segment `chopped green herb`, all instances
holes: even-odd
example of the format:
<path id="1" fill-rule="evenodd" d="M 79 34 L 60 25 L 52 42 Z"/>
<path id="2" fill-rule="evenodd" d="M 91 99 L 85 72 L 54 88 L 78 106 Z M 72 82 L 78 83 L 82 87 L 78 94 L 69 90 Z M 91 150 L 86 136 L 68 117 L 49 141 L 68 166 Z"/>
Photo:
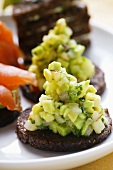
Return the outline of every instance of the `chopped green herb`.
<path id="1" fill-rule="evenodd" d="M 83 102 L 86 100 L 83 98 L 79 98 L 80 101 Z"/>
<path id="2" fill-rule="evenodd" d="M 48 129 L 48 126 L 44 126 L 43 124 L 39 126 L 36 127 L 40 130 L 43 130 Z"/>
<path id="3" fill-rule="evenodd" d="M 101 119 L 104 124 L 104 118 Z"/>
<path id="4" fill-rule="evenodd" d="M 34 120 L 31 118 L 28 119 L 30 120 L 32 124 L 35 124 L 35 120 Z"/>
<path id="5" fill-rule="evenodd" d="M 81 91 L 78 91 L 77 94 L 78 97 L 81 93 Z"/>

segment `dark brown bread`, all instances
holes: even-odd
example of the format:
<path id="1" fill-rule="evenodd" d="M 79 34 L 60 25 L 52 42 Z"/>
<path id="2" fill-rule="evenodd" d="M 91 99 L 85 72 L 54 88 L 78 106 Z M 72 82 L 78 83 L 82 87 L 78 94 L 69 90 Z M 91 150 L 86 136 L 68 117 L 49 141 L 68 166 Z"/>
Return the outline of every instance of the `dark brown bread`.
<path id="1" fill-rule="evenodd" d="M 54 27 L 57 20 L 61 18 L 65 18 L 68 25 L 68 26 L 72 28 L 73 32 L 73 36 L 77 41 L 77 42 L 86 46 L 90 45 L 90 39 L 88 35 L 90 32 L 90 26 L 89 22 L 90 16 L 88 13 L 87 5 L 82 1 L 80 0 L 32 0 L 26 1 L 28 0 L 21 0 L 20 2 L 14 5 L 13 10 L 13 17 L 16 22 L 17 26 L 19 42 L 19 44 L 21 48 L 27 56 L 25 62 L 27 64 L 29 64 L 31 60 L 31 50 L 42 42 L 42 38 L 43 36 L 48 34 L 48 31 Z"/>
<path id="2" fill-rule="evenodd" d="M 112 121 L 106 108 L 106 116 L 108 120 L 108 122 L 105 128 L 102 132 L 103 133 L 99 134 L 93 133 L 90 137 L 86 137 L 82 136 L 83 137 L 77 137 L 74 135 L 72 133 L 64 137 L 63 137 L 58 134 L 56 134 L 49 130 L 43 130 L 29 131 L 24 128 L 24 125 L 28 117 L 31 110 L 31 108 L 24 110 L 23 113 L 18 118 L 17 123 L 17 127 L 16 131 L 17 135 L 21 142 L 25 144 L 29 144 L 33 147 L 37 149 L 48 151 L 63 152 L 72 152 L 81 151 L 92 147 L 102 142 L 108 137 L 111 132 L 112 128 Z"/>
<path id="3" fill-rule="evenodd" d="M 35 103 L 39 101 L 39 97 L 41 96 L 42 92 L 38 91 L 40 90 L 35 91 L 31 91 L 30 87 L 28 86 L 30 85 L 23 85 L 25 86 L 21 86 L 21 89 L 24 97 L 25 97 L 31 101 Z"/>
<path id="4" fill-rule="evenodd" d="M 104 91 L 106 86 L 105 77 L 104 78 L 104 73 L 99 67 L 95 66 L 95 74 L 91 79 L 91 81 L 90 81 L 93 86 L 97 89 L 97 94 L 101 95 Z"/>
<path id="5" fill-rule="evenodd" d="M 15 110 L 16 111 L 11 111 L 6 108 L 2 108 L 4 109 L 0 109 L 0 127 L 3 127 L 11 123 L 19 116 L 19 112 Z"/>

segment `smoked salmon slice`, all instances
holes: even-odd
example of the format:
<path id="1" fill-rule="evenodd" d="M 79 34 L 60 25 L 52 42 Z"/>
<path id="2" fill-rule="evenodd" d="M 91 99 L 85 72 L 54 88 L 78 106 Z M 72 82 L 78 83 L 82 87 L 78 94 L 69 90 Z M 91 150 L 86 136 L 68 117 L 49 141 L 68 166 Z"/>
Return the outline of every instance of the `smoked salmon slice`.
<path id="1" fill-rule="evenodd" d="M 20 48 L 18 48 L 20 47 L 16 45 L 13 40 L 13 36 L 11 31 L 1 20 L 0 23 L 0 63 L 7 64 L 7 65 L 11 65 L 22 68 L 25 68 L 24 63 L 24 55 Z M 22 63 L 18 62 L 20 61 L 21 58 Z"/>
<path id="2" fill-rule="evenodd" d="M 29 72 L 25 70 L 23 70 L 19 68 L 13 66 L 5 65 L 0 63 L 0 85 L 2 85 L 6 87 L 11 90 L 18 88 L 20 85 L 31 84 L 35 86 L 37 86 L 37 84 L 36 75 L 33 73 Z"/>
<path id="3" fill-rule="evenodd" d="M 11 30 L 6 26 L 6 24 L 1 21 L 0 22 L 0 40 L 5 42 L 9 44 L 13 44 L 13 38 Z"/>
<path id="4" fill-rule="evenodd" d="M 14 99 L 13 99 L 11 91 L 5 87 L 1 85 L 0 86 L 0 104 L 1 104 L 6 107 L 8 108 L 6 109 L 13 110 L 14 110 L 15 106 L 16 108 L 15 104 Z"/>

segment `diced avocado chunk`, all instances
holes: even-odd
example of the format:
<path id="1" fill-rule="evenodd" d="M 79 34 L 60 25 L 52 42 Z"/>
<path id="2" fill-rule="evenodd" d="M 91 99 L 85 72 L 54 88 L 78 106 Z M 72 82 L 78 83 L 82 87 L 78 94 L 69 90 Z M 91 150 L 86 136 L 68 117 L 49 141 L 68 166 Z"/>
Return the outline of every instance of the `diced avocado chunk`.
<path id="1" fill-rule="evenodd" d="M 94 101 L 85 100 L 82 104 L 82 106 L 87 113 L 93 113 L 94 111 Z"/>
<path id="2" fill-rule="evenodd" d="M 63 86 L 68 86 L 69 81 L 68 78 L 64 77 L 59 81 L 57 82 L 59 83 L 57 83 L 60 88 L 63 84 Z"/>
<path id="3" fill-rule="evenodd" d="M 77 120 L 78 114 L 72 112 L 68 114 L 69 119 L 73 122 L 75 122 L 76 118 Z"/>
<path id="4" fill-rule="evenodd" d="M 90 60 L 89 59 L 82 56 L 78 56 L 80 57 L 77 57 L 71 60 L 70 61 L 69 69 L 71 74 L 75 76 L 78 80 L 79 82 L 82 81 L 86 80 L 90 78 L 95 74 L 95 70 L 94 66 Z"/>
<path id="5" fill-rule="evenodd" d="M 85 120 L 86 119 L 83 119 L 78 116 L 74 123 L 74 124 L 77 128 L 78 129 L 80 130 L 84 124 Z"/>
<path id="6" fill-rule="evenodd" d="M 41 111 L 43 111 L 43 108 L 41 104 L 39 103 L 37 104 L 35 104 L 32 108 L 32 112 L 35 114 L 37 114 Z"/>
<path id="7" fill-rule="evenodd" d="M 60 62 L 63 67 L 68 68 L 69 64 L 69 61 L 65 61 L 64 59 L 60 58 L 59 59 L 58 57 L 57 62 Z M 63 55 L 63 54 L 62 53 L 62 55 Z"/>
<path id="8" fill-rule="evenodd" d="M 86 131 L 87 131 L 89 125 L 88 125 L 86 122 L 82 128 L 81 135 L 83 135 L 84 136 Z"/>
<path id="9" fill-rule="evenodd" d="M 37 128 L 36 124 L 32 124 L 30 120 L 29 119 L 25 122 L 24 127 L 30 131 L 34 131 L 38 129 Z"/>
<path id="10" fill-rule="evenodd" d="M 88 136 L 87 137 L 91 135 L 93 133 L 93 129 L 91 125 L 89 125 L 84 135 L 84 136 Z"/>
<path id="11" fill-rule="evenodd" d="M 54 133 L 58 133 L 57 132 L 58 123 L 54 121 L 50 124 L 49 129 L 50 127 L 50 131 L 51 129 Z"/>
<path id="12" fill-rule="evenodd" d="M 64 115 L 65 110 L 68 108 L 67 105 L 63 105 L 61 106 L 59 112 L 60 110 L 59 114 L 61 115 Z"/>
<path id="13" fill-rule="evenodd" d="M 53 100 L 45 100 L 44 99 L 43 104 L 44 111 L 49 113 L 54 114 L 55 111 L 54 102 Z"/>
<path id="14" fill-rule="evenodd" d="M 84 113 L 80 113 L 82 114 L 79 114 L 79 118 L 84 119 L 86 119 L 86 115 Z"/>
<path id="15" fill-rule="evenodd" d="M 89 100 L 94 102 L 94 107 L 95 107 L 97 111 L 98 111 L 102 110 L 100 108 L 100 96 L 96 94 L 89 92 L 88 92 L 85 97 L 86 100 Z"/>
<path id="16" fill-rule="evenodd" d="M 70 127 L 66 126 L 59 126 L 61 125 L 57 126 L 58 133 L 62 136 L 65 136 L 71 132 L 71 131 Z"/>
<path id="17" fill-rule="evenodd" d="M 82 55 L 85 49 L 85 46 L 78 44 L 80 45 L 77 45 L 74 51 L 76 57 L 78 57 Z"/>
<path id="18" fill-rule="evenodd" d="M 80 108 L 78 103 L 69 103 L 68 106 L 70 108 L 70 112 L 73 113 L 79 114 L 83 112 L 82 111 Z"/>
<path id="19" fill-rule="evenodd" d="M 30 118 L 28 119 L 32 122 L 31 123 L 36 125 L 39 126 L 42 124 L 42 119 L 40 117 L 39 113 L 35 114 L 34 115 L 33 110 L 30 114 Z"/>
<path id="20" fill-rule="evenodd" d="M 90 125 L 92 124 L 93 120 L 90 118 L 88 118 L 85 122 L 83 126 L 81 131 L 81 135 L 83 135 L 83 137 L 86 133 Z M 93 129 L 89 135 L 90 137 L 90 135 L 93 131 Z M 86 136 L 88 136 L 87 134 Z"/>
<path id="21" fill-rule="evenodd" d="M 96 120 L 98 121 L 93 122 L 92 126 L 94 130 L 97 134 L 100 134 L 101 132 L 105 127 L 105 126 L 101 119 Z"/>
<path id="22" fill-rule="evenodd" d="M 78 84 L 78 87 L 82 87 L 79 89 L 81 90 L 79 95 L 78 93 L 79 98 L 81 98 L 85 95 L 87 90 L 89 86 L 90 81 L 88 80 L 84 81 L 83 81 Z M 78 92 L 79 92 L 79 91 L 78 90 Z"/>
<path id="23" fill-rule="evenodd" d="M 100 116 L 100 114 L 96 111 L 95 110 L 91 116 L 94 121 L 98 120 Z"/>
<path id="24" fill-rule="evenodd" d="M 87 92 L 96 93 L 97 92 L 96 88 L 92 85 L 89 85 Z"/>
<path id="25" fill-rule="evenodd" d="M 52 80 L 52 74 L 50 70 L 46 69 L 44 69 L 44 75 L 47 81 L 51 82 Z"/>
<path id="26" fill-rule="evenodd" d="M 57 112 L 55 114 L 55 118 L 58 123 L 60 124 L 65 123 L 65 119 Z"/>
<path id="27" fill-rule="evenodd" d="M 49 113 L 42 111 L 44 112 L 39 112 L 40 117 L 46 121 L 47 122 L 52 122 L 54 120 L 54 116 Z"/>
<path id="28" fill-rule="evenodd" d="M 48 69 L 51 70 L 55 70 L 59 71 L 61 68 L 61 63 L 57 62 L 52 62 L 52 64 L 49 64 Z"/>

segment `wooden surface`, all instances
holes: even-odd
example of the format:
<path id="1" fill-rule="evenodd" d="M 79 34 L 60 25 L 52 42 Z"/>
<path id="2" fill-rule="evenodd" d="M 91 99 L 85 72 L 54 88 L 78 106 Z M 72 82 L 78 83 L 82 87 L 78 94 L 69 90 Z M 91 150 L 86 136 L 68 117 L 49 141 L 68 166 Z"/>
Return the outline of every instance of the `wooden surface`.
<path id="1" fill-rule="evenodd" d="M 105 25 L 113 29 L 113 0 L 83 0 L 87 3 L 88 7 L 89 14 L 91 15 L 91 19 L 92 18 L 104 25 Z M 113 153 L 110 154 L 100 159 L 85 165 L 83 165 L 83 166 L 71 169 L 72 170 L 113 170 Z"/>

